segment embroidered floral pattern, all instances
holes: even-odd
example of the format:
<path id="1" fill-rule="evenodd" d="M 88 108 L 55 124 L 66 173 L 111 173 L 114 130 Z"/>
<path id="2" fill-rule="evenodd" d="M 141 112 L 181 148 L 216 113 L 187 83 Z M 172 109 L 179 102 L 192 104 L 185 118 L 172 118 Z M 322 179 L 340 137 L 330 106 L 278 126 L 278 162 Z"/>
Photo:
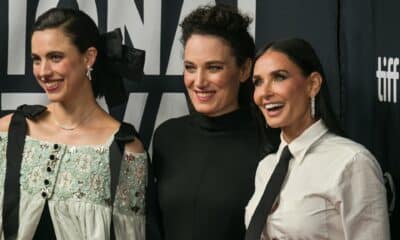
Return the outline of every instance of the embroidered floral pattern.
<path id="1" fill-rule="evenodd" d="M 0 186 L 2 190 L 4 187 L 5 172 L 6 166 L 6 148 L 8 140 L 6 136 L 6 133 L 2 134 L 0 134 Z"/>
<path id="2" fill-rule="evenodd" d="M 121 165 L 121 170 L 120 183 L 117 189 L 115 206 L 120 210 L 124 212 L 131 212 L 135 214 L 141 215 L 145 215 L 145 191 L 147 171 L 147 154 L 133 154 L 129 153 L 124 155 L 124 160 Z"/>
<path id="3" fill-rule="evenodd" d="M 37 140 L 27 137 L 23 154 L 23 161 L 21 167 L 21 176 L 20 181 L 22 190 L 30 194 L 34 195 L 44 191 L 48 192 L 51 199 L 62 201 L 67 200 L 72 200 L 90 202 L 107 206 L 111 206 L 110 185 L 109 152 L 108 146 L 99 145 L 93 146 L 69 146 L 60 144 L 56 145 L 51 143 Z M 124 154 L 124 158 L 121 164 L 120 182 L 117 188 L 115 207 L 115 211 L 125 214 L 144 215 L 144 204 L 145 188 L 147 172 L 147 154 L 133 154 Z M 4 185 L 6 151 L 7 137 L 0 134 L 0 184 Z"/>

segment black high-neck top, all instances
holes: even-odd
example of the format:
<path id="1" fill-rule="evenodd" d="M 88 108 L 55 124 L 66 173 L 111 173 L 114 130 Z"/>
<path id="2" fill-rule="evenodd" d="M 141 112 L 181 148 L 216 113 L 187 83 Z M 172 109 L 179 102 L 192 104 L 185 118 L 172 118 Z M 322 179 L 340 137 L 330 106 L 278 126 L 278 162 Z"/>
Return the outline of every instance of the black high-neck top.
<path id="1" fill-rule="evenodd" d="M 158 185 L 158 195 L 161 212 L 162 228 L 166 240 L 243 240 L 245 231 L 244 218 L 245 207 L 254 190 L 254 179 L 256 168 L 260 159 L 259 152 L 259 142 L 255 124 L 248 110 L 239 109 L 239 110 L 217 117 L 207 117 L 198 113 L 166 121 L 155 131 L 153 146 L 153 162 Z"/>

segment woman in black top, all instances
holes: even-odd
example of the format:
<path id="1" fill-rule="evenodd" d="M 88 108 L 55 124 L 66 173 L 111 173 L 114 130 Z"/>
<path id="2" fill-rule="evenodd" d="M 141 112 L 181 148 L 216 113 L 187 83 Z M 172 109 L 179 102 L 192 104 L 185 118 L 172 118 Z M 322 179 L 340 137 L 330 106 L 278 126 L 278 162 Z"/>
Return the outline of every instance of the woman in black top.
<path id="1" fill-rule="evenodd" d="M 251 98 L 251 81 L 249 81 L 254 53 L 254 42 L 247 29 L 251 19 L 239 13 L 237 9 L 223 5 L 199 7 L 185 18 L 181 24 L 183 34 L 181 39 L 184 46 L 184 81 L 193 109 L 190 115 L 165 121 L 155 132 L 153 146 L 153 161 L 158 185 L 157 190 L 162 235 L 167 240 L 181 240 L 198 239 L 204 240 L 243 239 L 245 231 L 244 220 L 244 209 L 253 191 L 253 179 L 260 156 L 260 138 L 257 132 L 257 125 L 250 108 Z M 272 145 L 265 142 L 262 146 L 264 150 L 271 151 Z M 147 217 L 152 218 L 154 213 Z"/>

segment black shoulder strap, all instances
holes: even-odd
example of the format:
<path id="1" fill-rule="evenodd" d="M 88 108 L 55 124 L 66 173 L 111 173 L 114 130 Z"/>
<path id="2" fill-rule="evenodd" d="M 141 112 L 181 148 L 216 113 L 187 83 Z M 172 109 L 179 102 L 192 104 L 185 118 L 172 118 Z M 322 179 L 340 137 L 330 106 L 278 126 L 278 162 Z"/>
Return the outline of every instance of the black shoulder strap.
<path id="1" fill-rule="evenodd" d="M 138 134 L 134 127 L 130 124 L 122 122 L 120 127 L 117 133 L 115 134 L 114 139 L 110 147 L 110 158 L 109 165 L 110 163 L 111 183 L 111 203 L 113 207 L 113 205 L 115 198 L 117 186 L 119 182 L 120 168 L 125 144 L 133 141 Z M 115 239 L 115 235 L 113 223 L 113 220 L 111 220 L 111 228 L 110 226 L 111 239 Z"/>
<path id="2" fill-rule="evenodd" d="M 25 118 L 29 118 L 32 119 L 46 110 L 46 107 L 38 105 L 22 105 L 15 111 L 11 119 L 8 132 L 8 141 L 6 155 L 7 160 L 6 167 L 6 173 L 4 186 L 3 207 L 2 219 L 4 235 L 5 239 L 11 239 L 16 237 L 18 232 L 19 218 L 19 210 L 20 188 L 19 179 L 20 181 L 20 173 L 22 157 L 25 141 L 25 137 L 27 130 L 27 124 Z"/>
<path id="3" fill-rule="evenodd" d="M 128 123 L 122 122 L 120 127 L 117 133 L 115 134 L 114 139 L 110 147 L 110 159 L 111 183 L 111 199 L 114 203 L 116 189 L 119 181 L 120 167 L 125 144 L 134 141 L 135 136 L 137 136 L 137 133 L 134 127 Z"/>
<path id="4" fill-rule="evenodd" d="M 39 105 L 23 105 L 17 108 L 17 109 L 12 117 L 9 128 L 8 135 L 7 153 L 6 154 L 7 159 L 3 206 L 3 213 L 2 217 L 3 221 L 3 229 L 5 239 L 11 239 L 16 238 L 18 232 L 19 218 L 19 210 L 20 186 L 19 182 L 22 157 L 27 129 L 26 118 L 33 119 L 46 110 L 46 107 Z M 135 136 L 137 136 L 137 132 L 133 126 L 127 123 L 121 123 L 120 129 L 118 130 L 110 147 L 110 161 L 111 183 L 111 204 L 114 204 L 116 190 L 119 180 L 119 176 L 122 157 L 125 144 L 134 140 Z M 111 239 L 115 239 L 114 231 L 111 232 Z M 111 221 L 111 225 L 113 230 L 113 221 Z"/>

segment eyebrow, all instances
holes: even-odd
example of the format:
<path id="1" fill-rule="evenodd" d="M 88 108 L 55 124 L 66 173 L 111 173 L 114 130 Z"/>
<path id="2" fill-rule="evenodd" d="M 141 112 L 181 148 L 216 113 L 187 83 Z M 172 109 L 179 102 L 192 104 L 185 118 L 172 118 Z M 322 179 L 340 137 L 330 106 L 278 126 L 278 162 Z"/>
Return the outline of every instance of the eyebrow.
<path id="1" fill-rule="evenodd" d="M 51 51 L 47 53 L 46 52 L 46 57 L 51 56 L 51 55 L 56 54 L 65 55 L 65 53 L 61 51 Z M 32 52 L 31 55 L 32 57 L 36 56 L 38 57 L 39 55 L 35 53 Z"/>
<path id="2" fill-rule="evenodd" d="M 208 65 L 213 64 L 223 64 L 226 62 L 217 60 L 213 60 L 211 61 L 206 62 L 206 64 L 210 64 Z"/>
<path id="3" fill-rule="evenodd" d="M 288 71 L 284 69 L 278 69 L 273 71 L 272 70 L 271 75 L 276 74 L 282 72 L 287 73 L 285 74 L 289 74 L 289 71 Z"/>
<path id="4" fill-rule="evenodd" d="M 223 64 L 226 62 L 222 60 L 211 60 L 209 61 L 204 62 L 207 64 L 215 64 L 215 63 L 219 64 Z M 194 63 L 190 60 L 184 60 L 184 63 Z"/>
<path id="5" fill-rule="evenodd" d="M 288 71 L 284 69 L 278 69 L 273 71 L 268 75 L 274 75 L 278 73 L 283 72 L 287 74 L 289 74 L 289 71 Z M 254 74 L 253 72 L 253 79 L 256 78 L 260 78 L 262 77 L 258 74 Z"/>

